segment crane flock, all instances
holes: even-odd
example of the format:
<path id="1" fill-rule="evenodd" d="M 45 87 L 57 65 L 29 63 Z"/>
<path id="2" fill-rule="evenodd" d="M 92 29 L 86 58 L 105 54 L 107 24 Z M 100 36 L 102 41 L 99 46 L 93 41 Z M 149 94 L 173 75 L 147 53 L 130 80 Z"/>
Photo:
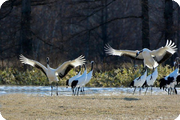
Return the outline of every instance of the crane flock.
<path id="1" fill-rule="evenodd" d="M 127 56 L 136 60 L 141 60 L 143 61 L 144 69 L 144 74 L 134 79 L 129 86 L 134 88 L 133 94 L 134 94 L 137 87 L 140 87 L 139 94 L 141 93 L 141 88 L 146 86 L 146 90 L 145 95 L 149 87 L 151 87 L 151 95 L 152 93 L 152 88 L 158 76 L 158 65 L 164 62 L 172 56 L 177 50 L 175 43 L 170 40 L 167 40 L 166 45 L 155 50 L 150 50 L 146 48 L 144 48 L 141 50 L 118 50 L 113 48 L 108 44 L 107 43 L 104 47 L 105 52 L 109 55 L 122 56 L 122 55 Z M 37 68 L 43 72 L 46 76 L 49 81 L 49 83 L 51 86 L 51 96 L 52 94 L 53 86 L 53 82 L 56 86 L 56 93 L 58 96 L 58 81 L 59 81 L 58 77 L 62 78 L 67 75 L 70 70 L 79 66 L 79 72 L 74 76 L 70 78 L 66 81 L 66 85 L 67 87 L 71 87 L 72 93 L 73 95 L 77 95 L 81 94 L 78 92 L 85 92 L 84 88 L 86 84 L 90 81 L 93 76 L 93 67 L 94 61 L 91 61 L 91 69 L 89 73 L 88 74 L 85 62 L 86 63 L 85 57 L 82 55 L 73 60 L 70 60 L 65 62 L 61 65 L 54 69 L 49 66 L 49 59 L 47 56 L 47 66 L 42 65 L 40 62 L 27 58 L 21 54 L 20 56 L 20 60 L 23 64 L 27 64 Z M 171 73 L 167 76 L 159 80 L 160 82 L 160 88 L 162 88 L 168 92 L 169 95 L 172 90 L 177 95 L 177 91 L 175 87 L 180 81 L 179 66 L 179 57 L 178 60 L 176 59 L 175 63 L 178 67 Z M 148 69 L 154 70 L 151 72 L 153 73 L 148 75 Z M 81 70 L 84 69 L 84 72 Z"/>

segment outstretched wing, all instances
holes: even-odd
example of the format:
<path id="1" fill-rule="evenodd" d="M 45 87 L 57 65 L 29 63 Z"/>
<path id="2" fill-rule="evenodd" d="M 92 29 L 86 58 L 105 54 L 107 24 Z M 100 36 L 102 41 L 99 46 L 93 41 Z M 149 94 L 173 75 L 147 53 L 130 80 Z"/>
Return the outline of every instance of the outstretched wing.
<path id="1" fill-rule="evenodd" d="M 34 60 L 29 59 L 25 57 L 21 54 L 20 56 L 20 60 L 22 63 L 30 65 L 39 69 L 47 76 L 46 74 L 47 68 L 45 66 L 38 62 Z"/>
<path id="2" fill-rule="evenodd" d="M 137 58 L 136 57 L 136 55 L 139 51 L 138 50 L 134 51 L 130 50 L 118 50 L 114 49 L 108 44 L 106 44 L 104 48 L 105 52 L 110 55 L 122 56 L 123 55 L 130 57 L 134 59 L 135 59 L 135 57 L 137 59 L 143 59 L 142 53 L 140 53 L 137 57 Z"/>
<path id="3" fill-rule="evenodd" d="M 165 61 L 173 55 L 177 50 L 175 43 L 170 40 L 171 41 L 167 40 L 165 47 L 162 47 L 156 50 L 153 50 L 151 53 L 151 55 L 153 55 L 155 60 L 156 60 L 159 64 Z"/>
<path id="4" fill-rule="evenodd" d="M 58 74 L 60 78 L 63 78 L 72 68 L 85 64 L 85 61 L 84 56 L 80 55 L 82 56 L 80 56 L 77 58 L 73 60 L 68 60 L 70 61 L 65 62 L 60 66 L 56 69 L 55 70 Z"/>

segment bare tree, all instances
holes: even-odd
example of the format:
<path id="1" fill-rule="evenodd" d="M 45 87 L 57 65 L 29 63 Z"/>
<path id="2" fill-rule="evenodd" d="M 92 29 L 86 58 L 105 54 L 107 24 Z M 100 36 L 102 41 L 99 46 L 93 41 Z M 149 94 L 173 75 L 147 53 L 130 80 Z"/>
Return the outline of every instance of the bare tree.
<path id="1" fill-rule="evenodd" d="M 165 10 L 165 0 L 92 0 L 21 0 L 13 0 L 13 2 L 10 1 L 2 7 L 2 20 L 0 17 L 0 46 L 1 46 L 0 50 L 3 54 L 0 54 L 1 59 L 12 62 L 8 57 L 18 56 L 20 53 L 27 54 L 39 61 L 44 62 L 46 57 L 49 56 L 54 64 L 52 67 L 62 62 L 67 58 L 72 59 L 82 54 L 86 56 L 87 61 L 94 60 L 100 67 L 104 63 L 114 63 L 113 68 L 114 66 L 119 67 L 118 62 L 122 63 L 131 61 L 131 59 L 124 57 L 115 57 L 105 56 L 104 49 L 104 45 L 108 43 L 117 49 L 140 49 L 143 47 L 154 49 L 164 45 L 165 34 L 168 34 L 172 32 L 172 25 L 167 14 L 169 14 L 169 10 Z M 15 62 L 19 62 L 17 58 Z M 167 4 L 168 0 L 166 0 Z"/>
<path id="2" fill-rule="evenodd" d="M 165 20 L 165 43 L 167 40 L 171 40 L 174 41 L 174 37 L 173 22 L 173 4 L 172 0 L 165 0 L 164 16 Z M 171 57 L 166 63 L 172 65 L 173 65 L 173 59 L 175 58 Z"/>
<path id="3" fill-rule="evenodd" d="M 106 8 L 102 9 L 101 14 L 101 24 L 102 24 L 101 28 L 102 32 L 101 30 L 102 33 L 103 47 L 102 51 L 104 48 L 105 44 L 109 43 L 108 42 L 108 33 L 107 28 L 108 30 L 108 24 L 103 24 L 106 23 L 107 23 L 108 19 L 108 14 L 107 9 L 109 8 L 105 7 Z M 101 2 L 102 6 L 107 6 L 107 0 L 102 0 Z M 105 56 L 105 51 L 102 56 L 103 59 Z"/>
<path id="4" fill-rule="evenodd" d="M 165 34 L 165 42 L 167 39 L 174 40 L 174 35 L 172 27 L 173 29 L 173 4 L 172 0 L 165 0 L 165 8 L 164 12 L 165 24 L 165 29 L 166 27 Z"/>
<path id="5" fill-rule="evenodd" d="M 178 7 L 178 13 L 177 11 L 178 15 L 178 22 L 176 23 L 178 23 L 177 36 L 177 40 L 178 50 L 180 50 L 180 7 Z"/>
<path id="6" fill-rule="evenodd" d="M 142 8 L 142 48 L 150 48 L 149 33 L 149 9 L 148 6 L 149 8 L 148 1 L 149 0 L 141 0 Z"/>
<path id="7" fill-rule="evenodd" d="M 32 57 L 33 52 L 32 43 L 31 28 L 30 22 L 31 18 L 31 0 L 22 0 L 22 10 L 21 14 L 22 12 L 21 17 L 21 31 L 20 46 L 20 54 L 29 55 L 31 55 Z"/>

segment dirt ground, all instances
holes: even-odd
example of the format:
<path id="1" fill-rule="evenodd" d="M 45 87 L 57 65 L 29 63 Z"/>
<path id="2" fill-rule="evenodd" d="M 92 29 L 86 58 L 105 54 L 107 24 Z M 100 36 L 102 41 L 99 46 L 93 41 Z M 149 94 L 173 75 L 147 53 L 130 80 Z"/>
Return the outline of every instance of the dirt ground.
<path id="1" fill-rule="evenodd" d="M 20 94 L 11 94 L 7 95 L 0 96 L 0 111 L 3 117 L 8 120 L 173 120 L 179 116 L 180 112 L 180 95 L 136 95 L 104 96 L 97 95 L 87 96 L 86 95 L 80 96 L 43 96 Z"/>

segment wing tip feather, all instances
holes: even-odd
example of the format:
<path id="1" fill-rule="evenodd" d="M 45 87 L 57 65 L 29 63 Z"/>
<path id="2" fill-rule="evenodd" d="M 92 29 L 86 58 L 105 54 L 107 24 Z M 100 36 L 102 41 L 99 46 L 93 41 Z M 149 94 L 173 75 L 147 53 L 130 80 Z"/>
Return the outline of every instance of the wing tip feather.
<path id="1" fill-rule="evenodd" d="M 177 50 L 177 46 L 174 44 L 176 43 L 171 40 L 167 40 L 166 45 L 167 47 L 171 48 L 172 52 L 173 55 Z"/>
<path id="2" fill-rule="evenodd" d="M 104 49 L 106 54 L 111 55 L 113 55 L 113 49 L 109 44 L 105 44 Z"/>

